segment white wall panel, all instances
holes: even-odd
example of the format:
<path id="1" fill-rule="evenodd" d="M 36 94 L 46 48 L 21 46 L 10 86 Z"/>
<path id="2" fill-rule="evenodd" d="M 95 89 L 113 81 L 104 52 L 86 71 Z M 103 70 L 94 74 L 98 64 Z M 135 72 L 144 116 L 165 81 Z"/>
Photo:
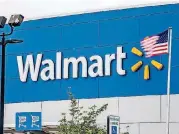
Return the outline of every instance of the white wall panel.
<path id="1" fill-rule="evenodd" d="M 170 123 L 170 134 L 179 134 L 179 123 Z"/>
<path id="2" fill-rule="evenodd" d="M 95 105 L 99 108 L 100 107 L 105 104 L 108 104 L 108 106 L 107 110 L 102 113 L 97 119 L 97 123 L 103 126 L 106 125 L 107 125 L 107 116 L 110 115 L 118 115 L 118 98 L 103 98 L 99 99 L 80 99 L 79 102 L 79 106 L 83 106 L 85 111 L 86 109 L 87 111 L 88 107 Z"/>
<path id="3" fill-rule="evenodd" d="M 140 126 L 140 134 L 165 134 L 166 132 L 166 123 L 141 123 Z M 179 134 L 179 128 L 178 130 L 179 126 L 179 123 L 170 123 L 170 134 Z"/>
<path id="4" fill-rule="evenodd" d="M 164 122 L 166 121 L 166 96 L 143 96 L 139 97 L 129 97 L 111 98 L 89 99 L 79 99 L 79 106 L 83 106 L 85 111 L 89 107 L 95 105 L 99 108 L 101 106 L 107 103 L 108 104 L 108 108 L 103 114 L 98 117 L 97 122 L 99 124 L 102 126 L 106 125 L 106 119 L 108 115 L 119 115 L 122 123 L 120 127 L 122 132 L 126 132 L 126 126 L 129 126 L 129 130 L 130 134 L 144 134 L 165 134 L 166 125 Z M 14 127 L 15 121 L 15 116 L 16 112 L 38 112 L 42 111 L 42 117 L 43 125 L 57 125 L 62 116 L 60 115 L 63 113 L 69 113 L 70 101 L 49 101 L 43 102 L 23 103 L 5 104 L 5 127 Z M 178 118 L 179 108 L 176 102 L 179 102 L 179 95 L 171 95 L 171 121 L 176 123 L 170 123 L 170 134 L 179 134 L 179 116 Z M 160 123 L 160 117 L 162 117 L 162 123 Z M 161 105 L 159 104 L 161 99 Z M 67 118 L 70 119 L 69 115 Z"/>
<path id="5" fill-rule="evenodd" d="M 134 123 L 136 124 L 120 124 L 120 131 L 121 133 L 128 132 L 130 133 L 128 134 L 139 134 L 140 126 L 139 125 L 141 124 L 138 123 Z"/>
<path id="6" fill-rule="evenodd" d="M 4 121 L 6 125 L 10 125 L 11 126 L 15 124 L 15 116 L 17 112 L 41 112 L 41 102 L 34 102 L 30 103 L 20 103 L 6 104 L 5 107 L 5 117 Z"/>
<path id="7" fill-rule="evenodd" d="M 179 95 L 171 95 L 170 108 L 170 121 L 173 122 L 179 122 L 179 103 L 178 105 L 179 101 Z M 164 96 L 164 94 L 161 98 L 161 110 L 162 118 L 162 122 L 166 122 L 166 118 L 167 114 L 166 111 L 167 113 L 167 96 Z"/>
<path id="8" fill-rule="evenodd" d="M 158 96 L 143 96 L 139 97 L 123 97 L 119 98 L 119 114 L 122 123 L 139 122 L 159 122 L 160 120 L 160 97 Z"/>
<path id="9" fill-rule="evenodd" d="M 67 113 L 68 115 L 70 106 L 70 101 L 66 100 L 67 101 L 52 101 L 42 102 L 42 113 L 43 125 L 54 125 L 58 124 L 58 122 L 62 117 L 61 113 L 62 114 L 63 113 Z"/>
<path id="10" fill-rule="evenodd" d="M 140 134 L 165 134 L 166 133 L 166 129 L 164 128 L 166 128 L 166 124 L 162 123 L 141 123 L 140 126 Z"/>

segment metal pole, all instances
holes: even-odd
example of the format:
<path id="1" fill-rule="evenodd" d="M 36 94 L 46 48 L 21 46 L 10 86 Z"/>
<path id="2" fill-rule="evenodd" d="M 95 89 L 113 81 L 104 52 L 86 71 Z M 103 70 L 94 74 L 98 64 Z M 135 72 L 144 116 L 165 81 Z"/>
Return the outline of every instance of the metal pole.
<path id="1" fill-rule="evenodd" d="M 0 133 L 3 134 L 4 132 L 3 133 L 4 125 L 4 98 L 5 92 L 4 94 L 5 89 L 4 91 L 5 87 L 5 48 L 6 44 L 5 39 L 5 35 L 3 32 L 1 45 L 2 47 L 2 53 L 1 68 L 1 95 L 0 102 L 1 100 L 0 105 L 1 105 L 0 108 L 1 108 L 0 113 L 0 118 L 1 116 L 0 123 Z"/>
<path id="2" fill-rule="evenodd" d="M 169 129 L 170 125 L 170 81 L 171 67 L 171 56 L 172 52 L 171 54 L 172 50 L 171 52 L 172 46 L 172 28 L 169 28 L 168 31 L 168 45 L 169 49 L 168 64 L 168 73 L 167 88 L 167 117 L 166 126 L 167 124 L 166 129 L 166 134 L 167 134 L 171 133 L 169 131 L 170 127 Z"/>
<path id="3" fill-rule="evenodd" d="M 109 119 L 110 121 L 109 117 L 108 115 L 107 120 L 107 134 L 111 133 L 109 132 L 110 130 L 109 131 L 110 127 L 109 129 L 110 122 Z"/>

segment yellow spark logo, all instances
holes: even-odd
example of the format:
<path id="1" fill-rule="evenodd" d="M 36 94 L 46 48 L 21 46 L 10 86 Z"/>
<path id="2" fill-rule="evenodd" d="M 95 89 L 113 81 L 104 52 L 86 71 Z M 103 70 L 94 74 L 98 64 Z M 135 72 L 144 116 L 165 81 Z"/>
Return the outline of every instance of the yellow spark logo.
<path id="1" fill-rule="evenodd" d="M 145 80 L 149 80 L 150 78 L 150 72 L 149 65 L 145 65 L 144 70 L 144 78 Z M 135 72 L 139 70 L 139 69 L 143 64 L 143 63 L 141 60 L 139 61 L 132 66 L 131 68 L 132 72 Z M 152 60 L 151 63 L 157 70 L 161 70 L 163 67 L 163 65 L 157 61 L 156 60 Z M 144 56 L 143 55 L 143 53 L 138 49 L 134 47 L 133 47 L 131 51 L 132 53 L 140 57 Z"/>

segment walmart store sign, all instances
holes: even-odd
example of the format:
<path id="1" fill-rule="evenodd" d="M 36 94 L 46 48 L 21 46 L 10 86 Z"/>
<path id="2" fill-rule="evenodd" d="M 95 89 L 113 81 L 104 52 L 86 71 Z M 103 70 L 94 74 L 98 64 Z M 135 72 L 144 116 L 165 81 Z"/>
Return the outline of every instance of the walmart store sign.
<path id="1" fill-rule="evenodd" d="M 30 74 L 32 81 L 37 81 L 40 76 L 42 78 L 41 79 L 45 81 L 57 79 L 68 79 L 69 77 L 69 72 L 70 74 L 69 67 L 71 63 L 72 65 L 72 77 L 74 78 L 78 78 L 79 76 L 79 64 L 82 64 L 81 77 L 91 77 L 106 76 L 110 76 L 111 74 L 111 65 L 112 61 L 116 60 L 116 72 L 120 75 L 125 75 L 126 71 L 122 68 L 123 66 L 123 61 L 126 57 L 126 53 L 122 52 L 122 47 L 117 47 L 117 52 L 112 54 L 106 54 L 105 57 L 104 61 L 103 61 L 102 57 L 98 55 L 94 55 L 88 58 L 87 60 L 87 58 L 83 56 L 76 58 L 75 57 L 63 58 L 63 56 L 62 52 L 57 52 L 56 55 L 56 63 L 53 62 L 53 60 L 49 59 L 42 60 L 43 54 L 38 54 L 35 61 L 33 59 L 33 55 L 27 55 L 25 62 L 23 60 L 23 56 L 17 56 L 17 60 L 20 79 L 22 82 L 26 82 L 28 74 L 30 73 Z M 88 65 L 88 60 L 93 63 L 90 65 Z M 43 69 L 41 71 L 40 69 L 42 65 Z"/>
<path id="2" fill-rule="evenodd" d="M 69 69 L 71 64 L 72 66 L 72 78 L 78 78 L 79 76 L 79 72 L 81 72 L 81 76 L 79 77 L 87 77 L 110 76 L 111 74 L 111 67 L 112 61 L 116 60 L 116 72 L 120 75 L 125 75 L 127 71 L 123 69 L 123 61 L 126 57 L 126 53 L 122 52 L 122 47 L 117 47 L 117 49 L 116 53 L 108 54 L 105 55 L 104 62 L 102 57 L 98 55 L 95 55 L 91 56 L 88 60 L 86 57 L 82 56 L 77 58 L 73 57 L 67 58 L 63 58 L 63 54 L 61 52 L 57 52 L 56 55 L 56 63 L 53 62 L 53 60 L 49 59 L 42 60 L 43 54 L 38 54 L 34 63 L 33 56 L 34 55 L 27 55 L 26 60 L 27 61 L 23 62 L 23 57 L 21 56 L 17 56 L 17 60 L 20 79 L 22 82 L 26 82 L 29 72 L 31 77 L 32 81 L 37 81 L 39 77 L 40 76 L 42 80 L 46 81 L 50 80 L 59 79 L 68 79 L 70 73 Z M 144 70 L 144 77 L 145 81 L 150 79 L 150 74 L 149 65 L 145 65 Z M 131 68 L 132 71 L 135 72 L 142 66 L 143 62 L 141 60 L 134 64 Z M 162 64 L 152 59 L 151 63 L 157 70 L 161 70 L 164 66 Z M 137 48 L 133 47 L 131 50 L 132 53 L 140 57 L 144 54 L 139 50 Z M 92 64 L 88 65 L 88 61 L 92 62 Z M 79 67 L 79 63 L 82 67 L 80 71 Z M 39 68 L 43 67 L 43 69 L 42 70 Z"/>

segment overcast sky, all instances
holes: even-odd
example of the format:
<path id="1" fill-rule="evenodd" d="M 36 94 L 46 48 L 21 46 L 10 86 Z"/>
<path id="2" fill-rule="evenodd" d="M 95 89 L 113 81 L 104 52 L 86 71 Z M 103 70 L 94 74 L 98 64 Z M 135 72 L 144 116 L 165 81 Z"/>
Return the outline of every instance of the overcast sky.
<path id="1" fill-rule="evenodd" d="M 40 18 L 52 16 L 58 16 L 76 13 L 87 12 L 95 11 L 104 10 L 112 8 L 121 8 L 138 6 L 145 5 L 150 5 L 162 3 L 179 3 L 179 0 L 0 0 L 0 16 L 4 16 L 8 17 L 12 14 L 20 13 L 24 15 L 26 19 L 26 20 Z"/>

